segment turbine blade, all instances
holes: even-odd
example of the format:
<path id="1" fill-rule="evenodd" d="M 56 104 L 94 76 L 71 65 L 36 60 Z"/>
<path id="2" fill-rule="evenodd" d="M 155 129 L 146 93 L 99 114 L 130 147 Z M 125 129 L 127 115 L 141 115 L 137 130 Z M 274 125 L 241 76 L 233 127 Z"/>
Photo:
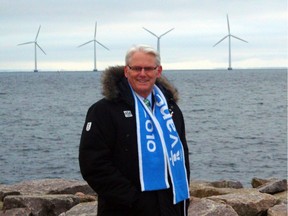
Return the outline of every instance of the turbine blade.
<path id="1" fill-rule="evenodd" d="M 248 43 L 248 41 L 246 41 L 240 38 L 233 35 L 230 35 L 233 37 L 244 42 Z"/>
<path id="2" fill-rule="evenodd" d="M 171 29 L 159 36 L 159 38 L 160 38 L 165 35 L 172 31 L 174 28 Z"/>
<path id="3" fill-rule="evenodd" d="M 97 22 L 95 22 L 95 27 L 94 38 L 96 41 L 96 36 L 97 26 Z"/>
<path id="4" fill-rule="evenodd" d="M 109 48 L 108 48 L 102 44 L 98 41 L 96 40 L 97 43 L 106 49 L 109 50 Z"/>
<path id="5" fill-rule="evenodd" d="M 149 30 L 144 27 L 142 28 L 151 34 L 158 38 L 158 36 Z"/>
<path id="6" fill-rule="evenodd" d="M 229 36 L 230 34 L 230 28 L 228 15 L 227 13 L 227 20 L 228 32 Z"/>
<path id="7" fill-rule="evenodd" d="M 38 47 L 38 49 L 39 47 L 41 51 L 46 55 L 45 51 L 39 46 L 41 45 L 38 45 L 37 41 L 36 44 Z"/>
<path id="8" fill-rule="evenodd" d="M 41 25 L 40 25 L 36 36 L 35 41 L 37 41 L 38 35 L 40 31 Z"/>
<path id="9" fill-rule="evenodd" d="M 79 47 L 81 47 L 85 45 L 94 41 L 95 40 L 91 40 L 87 42 L 78 46 Z"/>
<path id="10" fill-rule="evenodd" d="M 34 43 L 36 42 L 32 41 L 31 42 L 27 42 L 19 44 L 18 43 L 18 47 L 20 45 L 24 45 Z"/>
<path id="11" fill-rule="evenodd" d="M 216 43 L 213 47 L 214 47 L 218 44 L 220 43 L 230 35 L 228 35 L 226 36 Z"/>

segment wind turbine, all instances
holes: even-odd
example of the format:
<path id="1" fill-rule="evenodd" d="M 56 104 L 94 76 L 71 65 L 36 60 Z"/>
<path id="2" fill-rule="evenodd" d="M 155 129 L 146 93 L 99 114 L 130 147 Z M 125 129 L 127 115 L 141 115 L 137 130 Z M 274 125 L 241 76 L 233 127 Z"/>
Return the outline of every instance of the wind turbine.
<path id="1" fill-rule="evenodd" d="M 96 39 L 97 23 L 96 21 L 95 23 L 95 29 L 94 36 L 93 40 L 91 40 L 83 44 L 78 46 L 79 47 L 83 46 L 91 42 L 94 42 L 94 67 L 93 71 L 97 71 L 96 64 L 96 43 L 97 43 L 103 47 L 104 48 L 108 50 L 110 49 L 108 48 L 98 41 Z"/>
<path id="2" fill-rule="evenodd" d="M 162 37 L 174 29 L 174 28 L 171 29 L 167 31 L 159 36 L 154 33 L 153 32 L 149 30 L 144 27 L 142 28 L 145 30 L 156 37 L 157 39 L 157 50 L 160 56 L 160 41 L 161 37 Z"/>
<path id="3" fill-rule="evenodd" d="M 230 33 L 230 28 L 228 14 L 227 15 L 227 19 L 228 31 L 228 35 L 227 35 L 218 42 L 212 47 L 214 47 L 218 44 L 220 43 L 228 37 L 229 41 L 229 57 L 228 64 L 229 62 L 228 70 L 232 70 L 231 61 L 231 37 L 233 37 L 234 38 L 242 41 L 248 43 L 248 42 L 240 38 L 235 36 Z"/>
<path id="4" fill-rule="evenodd" d="M 34 72 L 38 72 L 37 65 L 37 47 L 46 55 L 45 51 L 41 48 L 37 41 L 38 36 L 40 31 L 41 26 L 40 24 L 35 40 L 33 41 L 27 42 L 19 44 L 17 45 L 24 45 L 34 43 L 34 47 L 35 63 L 35 67 Z"/>

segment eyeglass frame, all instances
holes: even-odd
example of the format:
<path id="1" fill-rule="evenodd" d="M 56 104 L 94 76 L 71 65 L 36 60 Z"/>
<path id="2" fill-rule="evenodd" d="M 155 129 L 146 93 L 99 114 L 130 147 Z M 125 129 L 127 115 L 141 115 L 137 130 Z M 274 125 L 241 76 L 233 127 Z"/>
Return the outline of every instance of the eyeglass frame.
<path id="1" fill-rule="evenodd" d="M 152 67 L 148 67 L 134 66 L 127 65 L 129 69 L 136 72 L 141 72 L 144 68 L 144 72 L 150 72 L 156 70 L 159 66 Z"/>

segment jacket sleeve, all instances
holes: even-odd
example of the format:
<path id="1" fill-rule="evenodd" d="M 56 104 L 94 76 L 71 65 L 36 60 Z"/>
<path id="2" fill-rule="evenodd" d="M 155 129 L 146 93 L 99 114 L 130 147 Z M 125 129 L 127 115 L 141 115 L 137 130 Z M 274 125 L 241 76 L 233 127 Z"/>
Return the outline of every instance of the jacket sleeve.
<path id="1" fill-rule="evenodd" d="M 182 128 L 180 136 L 181 138 L 180 137 L 183 146 L 185 157 L 185 164 L 187 172 L 188 183 L 190 183 L 190 167 L 189 154 L 189 150 L 186 138 L 186 136 L 185 121 L 182 113 L 181 111 L 182 124 Z"/>
<path id="2" fill-rule="evenodd" d="M 137 195 L 137 190 L 128 179 L 124 177 L 116 167 L 112 157 L 112 147 L 115 140 L 114 136 L 115 132 L 115 128 L 113 125 L 113 120 L 109 111 L 109 107 L 105 106 L 105 102 L 103 100 L 98 102 L 91 107 L 88 110 L 80 141 L 79 156 L 80 171 L 83 177 L 95 192 L 104 199 L 119 205 L 131 206 Z"/>

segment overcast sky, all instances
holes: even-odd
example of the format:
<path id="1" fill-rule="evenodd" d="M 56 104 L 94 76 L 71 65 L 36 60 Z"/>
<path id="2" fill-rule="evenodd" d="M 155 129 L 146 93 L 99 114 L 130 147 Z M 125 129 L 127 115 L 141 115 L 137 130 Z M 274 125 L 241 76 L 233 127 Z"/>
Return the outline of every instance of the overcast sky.
<path id="1" fill-rule="evenodd" d="M 96 49 L 97 55 L 97 69 L 102 70 L 109 66 L 124 64 L 124 57 L 127 50 L 132 44 L 148 44 L 157 47 L 157 38 L 143 29 L 145 27 L 159 36 L 172 28 L 175 29 L 163 36 L 160 41 L 162 64 L 164 69 L 205 69 L 228 68 L 228 38 L 213 48 L 212 46 L 228 34 L 226 14 L 229 16 L 231 34 L 249 42 L 247 43 L 232 38 L 232 68 L 287 67 L 287 0 L 281 0 L 155 0 L 135 1 L 129 0 L 40 0 L 1 0 L 0 9 L 0 70 L 25 70 L 29 71 L 34 69 L 34 44 L 18 46 L 18 44 L 34 40 L 41 24 L 41 28 L 38 37 L 38 43 L 47 55 L 44 55 L 38 48 L 38 71 L 53 70 L 93 70 L 93 43 L 77 48 L 82 44 L 93 39 L 95 22 L 97 21 L 97 40 L 110 49 L 109 51 L 98 45 Z"/>

